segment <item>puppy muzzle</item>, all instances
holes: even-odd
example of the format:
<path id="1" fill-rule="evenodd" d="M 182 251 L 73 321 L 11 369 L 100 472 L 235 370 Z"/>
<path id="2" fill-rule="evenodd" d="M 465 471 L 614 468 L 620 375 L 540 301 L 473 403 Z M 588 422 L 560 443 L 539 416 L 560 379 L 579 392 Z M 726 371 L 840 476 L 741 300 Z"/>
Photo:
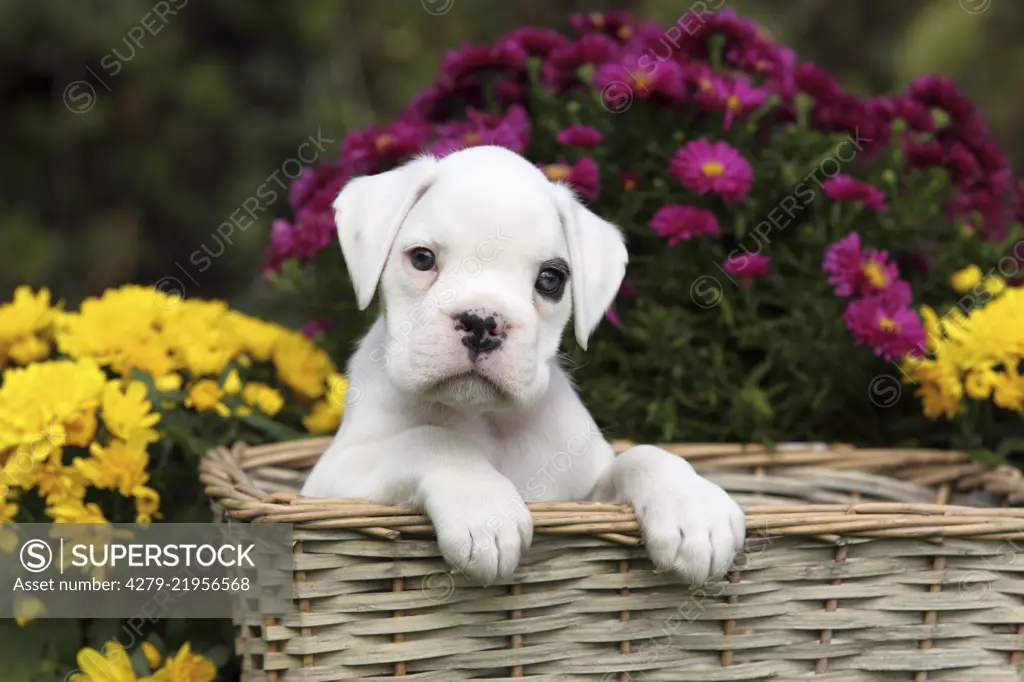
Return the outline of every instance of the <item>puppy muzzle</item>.
<path id="1" fill-rule="evenodd" d="M 506 327 L 503 317 L 496 312 L 480 309 L 476 309 L 463 312 L 455 316 L 455 329 L 463 334 L 461 342 L 467 348 L 471 360 L 475 362 L 480 356 L 490 353 L 500 348 L 505 337 Z"/>

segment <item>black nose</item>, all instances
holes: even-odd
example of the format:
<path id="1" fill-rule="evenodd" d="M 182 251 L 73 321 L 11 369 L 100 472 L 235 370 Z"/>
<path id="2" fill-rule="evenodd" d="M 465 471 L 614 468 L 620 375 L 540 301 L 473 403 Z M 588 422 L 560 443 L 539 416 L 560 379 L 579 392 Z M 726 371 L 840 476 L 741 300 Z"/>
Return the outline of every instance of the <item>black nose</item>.
<path id="1" fill-rule="evenodd" d="M 462 343 L 468 348 L 471 359 L 475 360 L 479 355 L 488 353 L 501 347 L 504 325 L 500 316 L 495 314 L 481 314 L 471 311 L 460 313 L 456 318 L 455 330 L 464 332 Z"/>

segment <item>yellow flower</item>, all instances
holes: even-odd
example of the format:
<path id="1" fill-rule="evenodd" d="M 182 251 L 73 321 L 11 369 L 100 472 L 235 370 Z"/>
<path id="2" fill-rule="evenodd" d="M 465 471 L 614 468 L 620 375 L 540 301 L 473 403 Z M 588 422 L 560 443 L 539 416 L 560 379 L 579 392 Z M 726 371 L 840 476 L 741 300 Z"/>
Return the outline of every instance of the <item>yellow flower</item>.
<path id="1" fill-rule="evenodd" d="M 1024 378 L 1013 372 L 995 373 L 994 388 L 992 400 L 998 406 L 1007 410 L 1020 411 L 1024 410 Z"/>
<path id="2" fill-rule="evenodd" d="M 964 388 L 967 395 L 974 400 L 985 400 L 990 397 L 997 382 L 997 377 L 995 373 L 988 369 L 969 372 L 964 379 Z"/>
<path id="3" fill-rule="evenodd" d="M 982 270 L 976 265 L 971 265 L 956 272 L 951 276 L 950 285 L 957 293 L 965 293 L 981 282 L 983 275 Z"/>
<path id="4" fill-rule="evenodd" d="M 274 348 L 272 359 L 279 378 L 299 394 L 309 399 L 317 399 L 325 393 L 327 377 L 336 371 L 326 352 L 319 348 L 305 335 L 298 332 L 289 332 L 282 334 Z"/>
<path id="5" fill-rule="evenodd" d="M 150 642 L 147 641 L 142 643 L 141 648 L 146 659 L 151 669 L 156 669 L 161 665 L 162 657 L 156 647 Z"/>
<path id="6" fill-rule="evenodd" d="M 101 369 L 94 362 L 62 360 L 36 363 L 23 367 L 5 370 L 0 388 L 0 461 L 5 451 L 18 446 L 31 447 L 37 456 L 42 448 L 48 451 L 67 443 L 67 425 L 79 423 L 90 411 L 94 412 L 99 405 L 101 392 L 107 380 Z"/>
<path id="7" fill-rule="evenodd" d="M 71 675 L 68 682 L 142 682 L 135 675 L 128 653 L 121 644 L 115 641 L 110 641 L 104 647 L 102 653 L 92 648 L 84 648 L 78 653 L 77 661 L 80 671 Z"/>
<path id="8" fill-rule="evenodd" d="M 47 612 L 44 604 L 39 598 L 31 596 L 16 600 L 13 611 L 18 625 L 23 626 L 39 617 L 44 616 Z"/>
<path id="9" fill-rule="evenodd" d="M 77 447 L 87 447 L 95 435 L 98 424 L 96 413 L 93 409 L 89 409 L 79 416 L 73 419 L 65 425 L 67 444 Z"/>
<path id="10" fill-rule="evenodd" d="M 85 503 L 80 500 L 72 500 L 47 508 L 46 514 L 54 519 L 54 523 L 108 524 L 109 522 L 104 516 L 102 511 L 96 503 Z"/>
<path id="11" fill-rule="evenodd" d="M 161 418 L 160 413 L 152 411 L 152 404 L 147 398 L 147 390 L 145 385 L 137 381 L 131 381 L 123 392 L 118 382 L 112 381 L 105 386 L 102 396 L 101 411 L 103 422 L 114 436 L 123 440 L 139 440 L 145 443 L 157 442 L 160 438 L 159 433 L 152 428 Z"/>
<path id="12" fill-rule="evenodd" d="M 254 359 L 258 361 L 269 361 L 277 340 L 286 330 L 281 326 L 242 314 L 232 310 L 227 316 L 227 323 L 233 327 L 238 335 L 243 341 L 245 352 Z"/>
<path id="13" fill-rule="evenodd" d="M 13 301 L 0 306 L 0 367 L 10 359 L 19 364 L 26 364 L 46 358 L 50 353 L 53 327 L 56 311 L 51 307 L 50 292 L 44 288 L 34 295 L 28 286 L 20 286 L 15 291 Z"/>
<path id="14" fill-rule="evenodd" d="M 1006 282 L 999 275 L 990 275 L 983 280 L 984 289 L 993 296 L 997 296 L 1005 291 L 1007 287 Z"/>
<path id="15" fill-rule="evenodd" d="M 171 373 L 155 379 L 154 384 L 159 391 L 164 392 L 176 391 L 182 387 L 182 378 L 179 374 Z"/>
<path id="16" fill-rule="evenodd" d="M 236 395 L 242 390 L 242 384 L 237 369 L 231 369 L 224 381 L 223 388 L 224 393 L 228 395 Z"/>
<path id="17" fill-rule="evenodd" d="M 208 379 L 204 379 L 195 383 L 188 391 L 188 396 L 185 401 L 185 405 L 198 411 L 214 410 L 222 417 L 230 417 L 230 409 L 220 400 L 225 394 L 215 381 Z"/>
<path id="18" fill-rule="evenodd" d="M 331 400 L 323 400 L 314 404 L 309 414 L 304 417 L 302 421 L 305 428 L 311 433 L 319 434 L 335 432 L 340 425 L 343 410 L 343 406 Z"/>
<path id="19" fill-rule="evenodd" d="M 135 498 L 136 514 L 136 522 L 143 525 L 148 525 L 154 517 L 158 518 L 161 516 L 158 511 L 160 500 L 159 494 L 154 490 L 146 486 L 139 486 L 133 489 L 133 494 Z"/>
<path id="20" fill-rule="evenodd" d="M 997 407 L 1024 413 L 1024 382 L 1016 370 L 1024 358 L 1024 289 L 1006 286 L 1001 278 L 993 276 L 980 280 L 994 295 L 983 307 L 964 311 L 955 306 L 941 321 L 930 308 L 922 307 L 921 314 L 929 338 L 928 349 L 930 357 L 905 363 L 905 371 L 918 385 L 917 393 L 921 398 L 925 415 L 932 419 L 942 416 L 953 418 L 965 408 L 962 402 L 965 395 L 972 400 L 991 400 Z M 966 282 L 975 274 L 971 271 L 959 278 Z"/>
<path id="21" fill-rule="evenodd" d="M 253 382 L 246 385 L 242 391 L 242 397 L 246 404 L 255 407 L 265 414 L 270 416 L 274 416 L 284 407 L 284 399 L 277 390 L 265 384 L 257 382 Z"/>
<path id="22" fill-rule="evenodd" d="M 149 463 L 149 456 L 146 448 L 147 442 L 139 436 L 127 441 L 114 440 L 105 448 L 98 443 L 93 443 L 90 447 L 90 457 L 74 459 L 74 467 L 81 472 L 87 481 L 97 488 L 119 491 L 125 497 L 133 496 L 135 489 L 146 484 L 150 478 L 146 469 Z"/>
<path id="23" fill-rule="evenodd" d="M 65 466 L 59 460 L 37 464 L 34 484 L 40 496 L 45 498 L 47 505 L 53 506 L 68 502 L 80 501 L 84 498 L 86 491 L 86 480 L 82 473 L 73 466 Z"/>
<path id="24" fill-rule="evenodd" d="M 128 377 L 132 369 L 139 369 L 159 378 L 175 369 L 176 361 L 163 334 L 163 320 L 176 303 L 173 298 L 155 289 L 133 285 L 128 285 L 115 289 L 106 290 L 99 298 L 89 298 L 83 301 L 77 313 L 66 313 L 56 322 L 56 337 L 58 346 L 61 351 L 75 358 L 91 358 L 101 365 L 108 366 L 123 376 Z"/>
<path id="25" fill-rule="evenodd" d="M 210 660 L 200 655 L 191 652 L 189 643 L 185 643 L 175 656 L 168 657 L 164 666 L 152 675 L 152 682 L 212 682 L 217 674 L 216 668 Z"/>
<path id="26" fill-rule="evenodd" d="M 7 527 L 13 521 L 19 510 L 18 506 L 15 502 L 3 499 L 0 499 L 0 550 L 6 553 L 11 553 L 18 547 L 18 538 L 16 533 L 11 529 Z"/>

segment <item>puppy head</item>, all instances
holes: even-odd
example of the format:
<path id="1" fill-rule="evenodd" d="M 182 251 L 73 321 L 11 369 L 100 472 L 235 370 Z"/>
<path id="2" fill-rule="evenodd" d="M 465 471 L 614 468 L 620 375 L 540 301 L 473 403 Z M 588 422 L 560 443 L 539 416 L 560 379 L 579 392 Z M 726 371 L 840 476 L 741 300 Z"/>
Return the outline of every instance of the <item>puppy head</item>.
<path id="1" fill-rule="evenodd" d="M 439 160 L 426 155 L 390 172 L 353 179 L 343 188 L 334 205 L 341 246 L 360 308 L 367 308 L 379 287 L 387 330 L 385 347 L 370 349 L 369 360 L 385 370 L 391 382 L 404 393 L 459 409 L 478 411 L 525 407 L 547 391 L 551 358 L 556 354 L 564 328 L 572 315 L 576 338 L 583 348 L 615 296 L 625 272 L 627 255 L 621 232 L 577 202 L 569 188 L 553 183 L 527 160 L 502 147 L 481 146 L 453 153 Z"/>

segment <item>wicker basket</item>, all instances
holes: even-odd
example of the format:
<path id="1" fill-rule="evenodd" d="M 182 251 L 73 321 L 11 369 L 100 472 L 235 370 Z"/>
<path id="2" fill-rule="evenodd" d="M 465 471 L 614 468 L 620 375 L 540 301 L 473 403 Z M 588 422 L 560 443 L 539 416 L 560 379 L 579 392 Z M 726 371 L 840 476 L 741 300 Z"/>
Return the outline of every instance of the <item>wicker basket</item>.
<path id="1" fill-rule="evenodd" d="M 748 547 L 729 580 L 693 591 L 654 571 L 645 557 L 632 509 L 615 504 L 534 504 L 535 539 L 512 584 L 481 588 L 447 572 L 432 538 L 428 519 L 410 510 L 352 501 L 301 499 L 295 493 L 329 439 L 312 439 L 251 448 L 243 445 L 211 451 L 202 463 L 201 477 L 221 519 L 295 523 L 294 577 L 297 602 L 293 616 L 276 620 L 241 614 L 236 621 L 244 681 L 291 682 L 405 677 L 416 680 L 525 679 L 539 681 L 754 681 L 758 680 L 1004 682 L 1024 680 L 1024 561 L 1015 561 L 1016 548 L 1024 543 L 1024 508 L 1010 507 L 1024 500 L 1024 480 L 1015 468 L 988 469 L 955 452 L 786 444 L 773 449 L 733 445 L 666 445 L 734 494 L 747 511 Z"/>

